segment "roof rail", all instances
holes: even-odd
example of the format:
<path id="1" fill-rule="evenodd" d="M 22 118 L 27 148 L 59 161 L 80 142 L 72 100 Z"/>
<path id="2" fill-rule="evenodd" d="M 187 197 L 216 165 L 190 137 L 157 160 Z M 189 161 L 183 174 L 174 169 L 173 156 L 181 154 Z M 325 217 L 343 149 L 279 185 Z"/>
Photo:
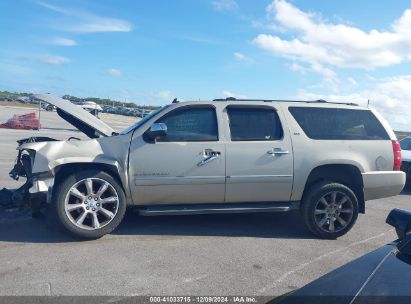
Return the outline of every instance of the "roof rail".
<path id="1" fill-rule="evenodd" d="M 226 101 L 247 101 L 266 102 L 290 102 L 309 103 L 321 103 L 338 104 L 345 105 L 358 106 L 358 104 L 354 103 L 334 102 L 329 102 L 325 100 L 321 99 L 315 100 L 309 101 L 311 100 L 286 100 L 266 99 L 238 99 L 234 97 L 228 97 L 224 99 L 213 99 L 213 101 L 225 102 Z"/>

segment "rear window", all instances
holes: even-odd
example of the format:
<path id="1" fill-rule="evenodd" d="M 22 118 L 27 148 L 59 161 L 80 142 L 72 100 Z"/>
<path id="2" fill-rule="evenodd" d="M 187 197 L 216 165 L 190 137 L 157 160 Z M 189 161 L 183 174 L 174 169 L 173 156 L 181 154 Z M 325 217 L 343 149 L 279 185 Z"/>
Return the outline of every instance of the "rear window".
<path id="1" fill-rule="evenodd" d="M 406 138 L 400 141 L 400 145 L 402 150 L 411 150 L 411 138 Z"/>
<path id="2" fill-rule="evenodd" d="M 231 139 L 233 141 L 269 141 L 278 140 L 283 137 L 283 130 L 276 110 L 270 107 L 235 106 L 229 106 L 227 109 L 230 125 Z"/>
<path id="3" fill-rule="evenodd" d="M 309 138 L 321 140 L 389 140 L 389 136 L 381 124 L 371 111 L 365 110 L 342 109 L 332 108 L 300 107 L 289 107 L 290 112 Z"/>

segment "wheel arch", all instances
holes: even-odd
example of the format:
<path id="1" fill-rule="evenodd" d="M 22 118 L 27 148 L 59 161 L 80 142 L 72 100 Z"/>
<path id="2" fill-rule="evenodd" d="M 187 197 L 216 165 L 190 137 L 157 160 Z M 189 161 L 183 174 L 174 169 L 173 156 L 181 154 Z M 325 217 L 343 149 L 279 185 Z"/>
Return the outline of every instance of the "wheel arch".
<path id="1" fill-rule="evenodd" d="M 303 197 L 307 194 L 308 190 L 315 184 L 322 182 L 335 182 L 340 183 L 350 188 L 355 194 L 358 200 L 360 213 L 365 213 L 365 203 L 363 185 L 363 181 L 361 172 L 359 168 L 353 165 L 349 164 L 327 164 L 315 167 L 310 173 L 308 177 L 304 188 Z"/>
<path id="2" fill-rule="evenodd" d="M 64 178 L 74 173 L 79 171 L 90 170 L 97 170 L 105 172 L 114 178 L 119 184 L 122 188 L 125 194 L 127 194 L 126 189 L 123 182 L 118 169 L 115 165 L 104 163 L 88 163 L 78 162 L 76 163 L 69 163 L 60 165 L 54 168 L 54 186 L 58 185 Z"/>

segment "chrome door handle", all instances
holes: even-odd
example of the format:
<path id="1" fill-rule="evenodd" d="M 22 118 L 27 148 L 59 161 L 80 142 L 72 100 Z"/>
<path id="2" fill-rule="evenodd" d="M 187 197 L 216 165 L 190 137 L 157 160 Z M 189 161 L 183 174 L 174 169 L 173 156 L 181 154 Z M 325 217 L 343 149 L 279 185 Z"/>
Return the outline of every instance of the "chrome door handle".
<path id="1" fill-rule="evenodd" d="M 215 151 L 211 149 L 205 149 L 202 154 L 204 158 L 204 159 L 197 164 L 197 166 L 201 166 L 205 165 L 210 162 L 218 158 L 221 154 L 221 152 Z"/>
<path id="2" fill-rule="evenodd" d="M 203 160 L 198 163 L 197 166 L 201 166 L 205 165 L 210 162 L 218 158 L 220 156 L 218 155 L 212 155 L 214 156 L 210 156 Z"/>
<path id="3" fill-rule="evenodd" d="M 269 154 L 273 156 L 279 156 L 289 154 L 289 151 L 287 150 L 283 150 L 280 148 L 272 148 L 271 150 L 267 151 L 267 154 Z"/>

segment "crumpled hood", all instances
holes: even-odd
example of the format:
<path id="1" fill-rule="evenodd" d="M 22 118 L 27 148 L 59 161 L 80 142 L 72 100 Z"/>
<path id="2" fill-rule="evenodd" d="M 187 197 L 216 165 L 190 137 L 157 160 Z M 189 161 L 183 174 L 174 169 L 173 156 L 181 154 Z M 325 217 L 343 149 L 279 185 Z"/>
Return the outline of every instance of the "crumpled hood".
<path id="1" fill-rule="evenodd" d="M 103 163 L 118 167 L 125 167 L 127 163 L 128 149 L 123 147 L 128 147 L 131 138 L 131 134 L 106 137 L 101 137 L 96 139 L 82 140 L 73 139 L 64 141 L 52 141 L 30 142 L 24 143 L 17 148 L 21 151 L 26 150 L 31 150 L 35 151 L 34 161 L 32 168 L 33 173 L 47 172 L 61 165 L 69 163 Z"/>
<path id="2" fill-rule="evenodd" d="M 67 100 L 48 94 L 38 94 L 34 97 L 53 105 L 56 106 L 58 115 L 78 129 L 91 138 L 97 138 L 101 136 L 111 136 L 115 131 L 109 126 L 102 121 L 79 106 L 74 104 Z"/>

